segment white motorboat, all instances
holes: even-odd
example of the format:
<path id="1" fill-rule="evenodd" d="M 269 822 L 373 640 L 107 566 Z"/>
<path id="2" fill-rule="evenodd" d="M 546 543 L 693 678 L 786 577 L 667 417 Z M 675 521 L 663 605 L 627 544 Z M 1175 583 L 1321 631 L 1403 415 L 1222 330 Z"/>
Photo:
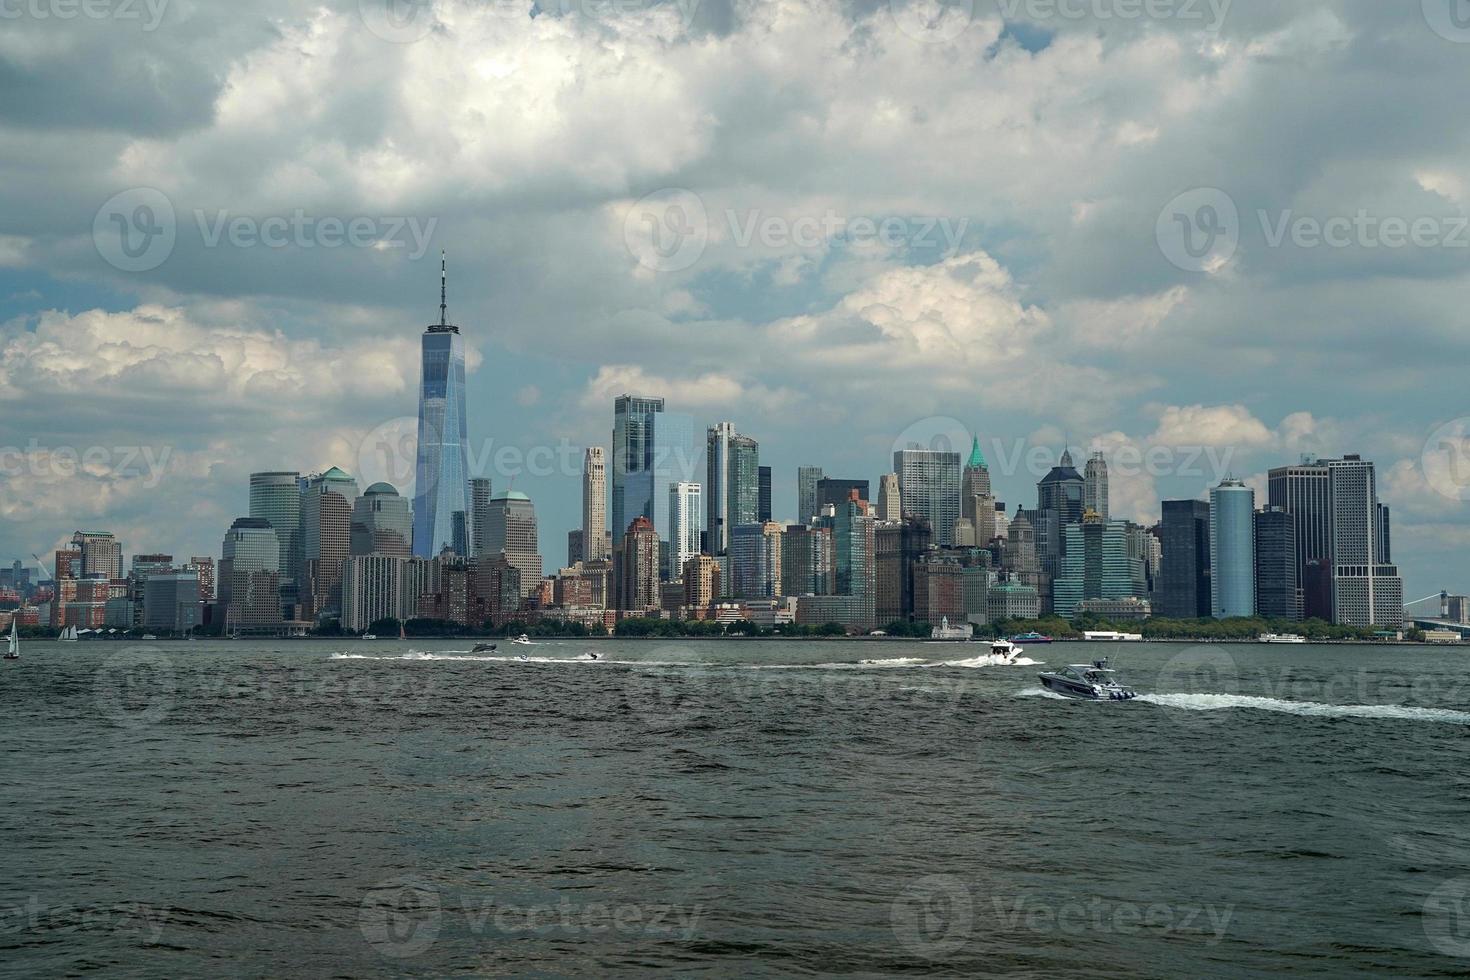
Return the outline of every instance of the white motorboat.
<path id="1" fill-rule="evenodd" d="M 1000 638 L 991 643 L 991 655 L 1013 663 L 1025 652 L 1023 648 L 1007 638 Z"/>
<path id="2" fill-rule="evenodd" d="M 511 641 L 513 645 L 533 645 L 531 640 L 527 634 L 522 634 Z"/>

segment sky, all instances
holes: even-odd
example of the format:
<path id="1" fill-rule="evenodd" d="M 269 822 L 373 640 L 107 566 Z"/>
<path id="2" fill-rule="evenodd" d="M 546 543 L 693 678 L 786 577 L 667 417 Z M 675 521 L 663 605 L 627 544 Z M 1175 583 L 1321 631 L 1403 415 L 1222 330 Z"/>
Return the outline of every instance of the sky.
<path id="1" fill-rule="evenodd" d="M 0 8 L 0 557 L 47 554 L 79 528 L 115 531 L 126 551 L 216 556 L 228 524 L 245 511 L 251 470 L 340 468 L 410 493 L 419 333 L 438 318 L 439 250 L 448 252 L 450 316 L 466 337 L 471 462 L 479 474 L 534 497 L 548 570 L 564 561 L 566 531 L 579 523 L 581 447 L 610 444 L 614 396 L 656 393 L 702 426 L 732 419 L 775 470 L 775 517 L 795 517 L 797 465 L 876 482 L 897 447 L 981 442 L 1002 500 L 1025 507 L 1063 446 L 1109 453 L 1114 516 L 1156 521 L 1161 498 L 1198 497 L 1228 475 L 1264 490 L 1266 470 L 1309 453 L 1374 459 L 1409 597 L 1470 589 L 1465 314 L 1470 274 L 1470 120 L 1452 107 L 1470 85 L 1470 22 L 1455 0 L 962 0 L 958 2 L 523 0 L 258 0 L 6 0 Z"/>

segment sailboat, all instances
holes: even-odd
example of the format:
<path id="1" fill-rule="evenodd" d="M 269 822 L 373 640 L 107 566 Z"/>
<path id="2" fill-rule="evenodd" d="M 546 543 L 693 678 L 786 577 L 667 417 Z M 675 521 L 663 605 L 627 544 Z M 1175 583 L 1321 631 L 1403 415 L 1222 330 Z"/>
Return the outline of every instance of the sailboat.
<path id="1" fill-rule="evenodd" d="M 69 626 L 63 629 L 58 639 L 61 641 L 69 641 L 73 642 L 78 640 L 79 636 L 78 630 L 76 626 Z"/>
<path id="2" fill-rule="evenodd" d="M 7 660 L 18 660 L 20 656 L 17 623 L 17 618 L 12 619 L 11 630 L 8 640 L 7 651 L 3 657 Z"/>

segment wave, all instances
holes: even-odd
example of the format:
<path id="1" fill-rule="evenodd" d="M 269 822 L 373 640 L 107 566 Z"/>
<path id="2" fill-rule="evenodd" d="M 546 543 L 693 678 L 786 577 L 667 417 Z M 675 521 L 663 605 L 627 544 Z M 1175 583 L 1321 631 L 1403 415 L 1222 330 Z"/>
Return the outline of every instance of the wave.
<path id="1" fill-rule="evenodd" d="M 1013 660 L 1009 658 L 996 655 L 984 655 L 966 660 L 947 662 L 942 666 L 961 668 L 998 667 L 1027 667 L 1040 666 L 1045 663 L 1025 657 L 1021 657 Z"/>
<path id="2" fill-rule="evenodd" d="M 1359 705 L 1288 701 L 1264 697 L 1223 694 L 1142 694 L 1137 700 L 1170 708 L 1200 711 L 1239 709 L 1270 711 L 1310 717 L 1352 718 L 1422 721 L 1470 725 L 1470 713 L 1448 709 L 1417 707 L 1393 704 L 1375 705 Z"/>

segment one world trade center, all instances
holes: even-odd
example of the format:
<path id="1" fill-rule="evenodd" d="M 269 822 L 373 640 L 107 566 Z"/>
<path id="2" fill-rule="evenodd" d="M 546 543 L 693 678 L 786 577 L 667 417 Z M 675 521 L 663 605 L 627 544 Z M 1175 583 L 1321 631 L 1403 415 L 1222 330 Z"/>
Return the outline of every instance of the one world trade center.
<path id="1" fill-rule="evenodd" d="M 457 326 L 448 324 L 446 300 L 447 266 L 441 251 L 441 314 L 439 323 L 427 327 L 422 337 L 422 357 L 413 515 L 413 555 L 432 559 L 446 547 L 461 555 L 468 555 L 467 504 L 467 432 L 464 345 Z"/>

